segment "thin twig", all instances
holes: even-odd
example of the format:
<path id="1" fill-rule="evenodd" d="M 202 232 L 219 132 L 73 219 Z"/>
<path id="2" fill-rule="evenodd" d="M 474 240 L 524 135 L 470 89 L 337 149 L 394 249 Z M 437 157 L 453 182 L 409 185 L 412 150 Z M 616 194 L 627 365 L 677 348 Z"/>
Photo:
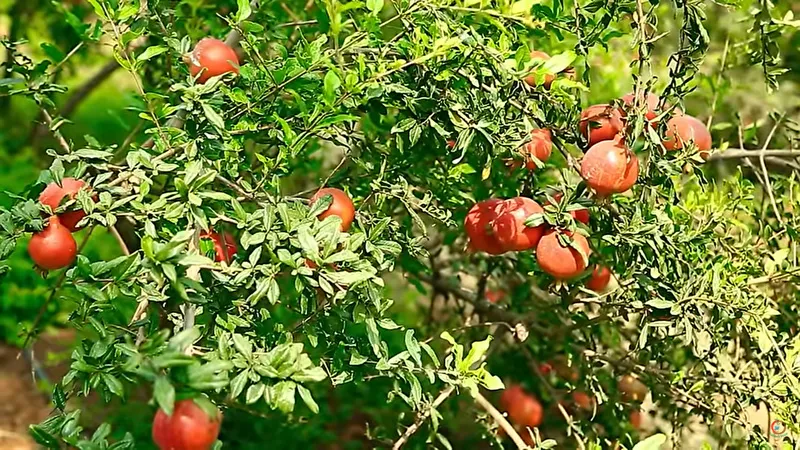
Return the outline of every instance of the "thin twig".
<path id="1" fill-rule="evenodd" d="M 780 117 L 775 123 L 766 140 L 763 147 L 759 152 L 759 161 L 763 173 L 765 185 L 771 204 L 777 219 L 782 226 L 785 226 L 782 214 L 779 213 L 774 195 L 772 191 L 772 187 L 765 161 L 765 152 L 782 120 Z"/>
<path id="2" fill-rule="evenodd" d="M 61 132 L 53 128 L 53 119 L 51 115 L 42 107 L 42 112 L 45 123 L 47 127 L 51 132 L 63 150 L 67 153 L 71 153 L 70 147 L 66 140 L 61 133 Z"/>
<path id="3" fill-rule="evenodd" d="M 392 450 L 397 450 L 401 448 L 420 427 L 433 411 L 441 405 L 452 393 L 455 389 L 455 385 L 450 385 L 440 393 L 431 405 L 431 407 L 420 413 L 415 421 L 393 445 Z"/>
<path id="4" fill-rule="evenodd" d="M 483 395 L 476 391 L 473 396 L 478 404 L 486 410 L 489 414 L 500 426 L 512 440 L 519 449 L 522 450 L 529 448 L 528 446 L 514 428 L 507 420 Z"/>

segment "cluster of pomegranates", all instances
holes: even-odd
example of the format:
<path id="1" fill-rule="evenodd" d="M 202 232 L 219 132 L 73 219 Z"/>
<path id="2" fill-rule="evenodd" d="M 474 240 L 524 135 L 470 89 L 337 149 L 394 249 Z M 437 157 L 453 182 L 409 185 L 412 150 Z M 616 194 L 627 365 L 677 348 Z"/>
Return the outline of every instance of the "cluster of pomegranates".
<path id="1" fill-rule="evenodd" d="M 528 392 L 519 384 L 510 383 L 500 396 L 500 404 L 501 410 L 506 412 L 509 420 L 522 438 L 528 445 L 532 445 L 530 434 L 526 429 L 540 426 L 543 421 L 544 412 L 542 404 L 534 395 Z M 628 374 L 621 377 L 618 381 L 617 388 L 622 400 L 638 406 L 645 398 L 649 391 L 646 385 L 636 376 Z M 559 378 L 576 384 L 580 376 L 574 367 L 570 367 L 562 360 L 557 360 L 539 365 L 539 372 L 546 377 L 553 373 Z M 566 411 L 575 410 L 591 411 L 595 406 L 595 399 L 583 391 L 573 391 L 571 395 L 571 402 L 558 401 Z M 638 429 L 641 425 L 641 414 L 639 409 L 635 407 L 630 414 L 630 421 L 633 427 Z M 501 436 L 505 433 L 501 431 Z"/>
<path id="2" fill-rule="evenodd" d="M 524 196 L 503 200 L 494 198 L 476 203 L 469 211 L 465 220 L 465 228 L 471 250 L 497 255 L 512 251 L 525 251 L 535 249 L 537 260 L 544 271 L 557 279 L 564 280 L 572 278 L 582 273 L 586 268 L 588 263 L 587 259 L 591 252 L 588 241 L 582 234 L 557 228 L 550 229 L 544 224 L 532 227 L 525 225 L 526 220 L 535 214 L 544 212 L 543 208 L 533 200 Z M 606 269 L 598 268 L 593 275 L 592 283 L 599 291 L 607 285 L 611 275 Z M 576 220 L 588 220 L 588 211 L 581 209 L 572 213 Z M 572 245 L 562 245 L 561 240 L 572 239 Z"/>
<path id="3" fill-rule="evenodd" d="M 74 210 L 51 215 L 46 225 L 42 231 L 34 233 L 28 245 L 28 253 L 36 265 L 43 270 L 57 270 L 71 265 L 77 256 L 77 244 L 71 233 L 79 230 L 77 225 L 86 215 L 83 210 L 77 209 Z M 85 182 L 72 178 L 64 178 L 60 185 L 55 182 L 49 183 L 39 196 L 40 205 L 49 207 L 50 212 L 55 212 L 65 197 L 70 200 L 75 199 L 79 191 L 85 187 Z"/>

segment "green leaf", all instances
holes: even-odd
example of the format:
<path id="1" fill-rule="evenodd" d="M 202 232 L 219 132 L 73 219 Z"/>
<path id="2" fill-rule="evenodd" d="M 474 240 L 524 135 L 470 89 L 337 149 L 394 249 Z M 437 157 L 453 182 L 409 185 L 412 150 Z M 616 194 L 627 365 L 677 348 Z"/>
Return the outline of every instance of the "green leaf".
<path id="1" fill-rule="evenodd" d="M 143 52 L 137 57 L 137 61 L 146 61 L 154 57 L 166 52 L 169 48 L 162 46 L 150 46 Z"/>
<path id="2" fill-rule="evenodd" d="M 169 379 L 165 376 L 158 376 L 155 381 L 154 386 L 154 397 L 159 407 L 169 416 L 171 416 L 173 412 L 175 399 L 175 390 Z"/>
<path id="3" fill-rule="evenodd" d="M 384 0 L 367 0 L 366 5 L 369 10 L 370 10 L 371 14 L 377 16 L 382 10 L 384 6 Z"/>
<path id="4" fill-rule="evenodd" d="M 102 376 L 104 382 L 109 391 L 115 395 L 121 397 L 124 395 L 124 389 L 123 385 L 120 380 L 111 374 L 103 373 Z"/>
<path id="5" fill-rule="evenodd" d="M 243 370 L 236 376 L 231 380 L 230 387 L 230 395 L 232 399 L 236 399 L 243 391 L 247 383 L 250 372 L 249 370 Z"/>
<path id="6" fill-rule="evenodd" d="M 333 272 L 325 274 L 333 283 L 348 286 L 374 278 L 373 272 Z"/>
<path id="7" fill-rule="evenodd" d="M 296 383 L 289 381 L 283 381 L 276 384 L 273 388 L 273 409 L 277 408 L 285 414 L 291 413 L 294 409 L 295 399 L 295 393 Z"/>
<path id="8" fill-rule="evenodd" d="M 244 336 L 240 334 L 233 334 L 232 336 L 234 347 L 248 360 L 252 360 L 252 344 L 249 339 Z"/>
<path id="9" fill-rule="evenodd" d="M 252 385 L 248 388 L 246 393 L 245 400 L 246 404 L 252 404 L 259 400 L 262 396 L 266 386 L 262 383 L 259 383 Z"/>
<path id="10" fill-rule="evenodd" d="M 301 385 L 297 385 L 297 390 L 300 396 L 303 401 L 311 411 L 315 414 L 319 414 L 319 407 L 313 398 L 311 393 L 308 389 Z"/>
<path id="11" fill-rule="evenodd" d="M 421 356 L 421 350 L 420 346 L 418 342 L 414 336 L 414 329 L 407 329 L 405 336 L 405 342 L 406 348 L 418 366 L 422 367 Z"/>
<path id="12" fill-rule="evenodd" d="M 213 107 L 207 103 L 202 103 L 202 108 L 205 115 L 209 122 L 217 128 L 223 130 L 225 129 L 224 120 L 221 115 L 215 111 Z"/>
<path id="13" fill-rule="evenodd" d="M 492 340 L 492 336 L 490 334 L 485 340 L 476 342 L 472 344 L 469 352 L 466 357 L 458 367 L 459 371 L 465 371 L 470 370 L 470 368 L 484 356 Z"/>
<path id="14" fill-rule="evenodd" d="M 238 12 L 236 18 L 236 22 L 241 22 L 249 18 L 252 13 L 251 5 L 249 0 L 237 0 Z"/>
<path id="15" fill-rule="evenodd" d="M 336 93 L 337 89 L 341 86 L 341 82 L 339 78 L 333 70 L 329 70 L 324 78 L 323 97 L 326 103 L 330 105 L 334 103 L 336 97 Z"/>
<path id="16" fill-rule="evenodd" d="M 314 238 L 310 232 L 309 226 L 304 225 L 299 227 L 298 228 L 298 238 L 300 245 L 303 250 L 305 254 L 313 259 L 319 259 L 319 246 Z"/>
<path id="17" fill-rule="evenodd" d="M 658 450 L 667 440 L 664 434 L 659 433 L 649 437 L 635 445 L 632 450 Z"/>
<path id="18" fill-rule="evenodd" d="M 41 426 L 37 425 L 32 425 L 28 428 L 32 436 L 37 443 L 47 448 L 52 449 L 60 449 L 60 443 L 58 439 L 51 434 L 45 431 Z"/>

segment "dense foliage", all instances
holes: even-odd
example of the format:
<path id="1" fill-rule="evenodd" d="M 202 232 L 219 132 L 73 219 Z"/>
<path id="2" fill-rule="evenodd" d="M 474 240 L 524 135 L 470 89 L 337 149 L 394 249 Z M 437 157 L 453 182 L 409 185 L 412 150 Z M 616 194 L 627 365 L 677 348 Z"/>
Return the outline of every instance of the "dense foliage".
<path id="1" fill-rule="evenodd" d="M 712 439 L 737 448 L 766 446 L 769 431 L 752 427 L 743 412 L 760 405 L 793 430 L 800 410 L 800 339 L 794 282 L 800 274 L 796 245 L 797 106 L 736 112 L 726 109 L 740 70 L 759 87 L 794 89 L 781 55 L 782 36 L 800 25 L 786 7 L 763 2 L 723 5 L 698 2 L 431 1 L 298 2 L 95 0 L 59 2 L 12 1 L 0 101 L 34 102 L 40 122 L 24 140 L 9 133 L 5 141 L 33 153 L 47 141 L 48 169 L 28 177 L 0 211 L 0 259 L 30 253 L 40 268 L 60 268 L 73 259 L 39 242 L 59 227 L 59 243 L 76 237 L 77 260 L 60 274 L 50 273 L 55 300 L 79 335 L 67 375 L 53 386 L 54 416 L 31 430 L 38 443 L 51 448 L 151 448 L 149 425 L 158 408 L 159 445 L 195 448 L 164 429 L 177 408 L 216 424 L 216 409 L 222 409 L 221 441 L 229 448 L 262 448 L 265 440 L 290 448 L 483 448 L 493 443 L 510 448 L 657 448 L 664 436 L 646 440 L 635 419 L 645 396 L 654 403 L 663 433 L 679 429 L 700 417 Z M 128 137 L 75 134 L 67 118 L 104 77 L 121 68 L 131 93 Z M 464 222 L 473 204 L 501 198 L 504 217 L 491 225 L 498 242 L 468 243 Z M 104 402 L 143 403 L 148 430 L 114 415 L 101 425 L 80 412 L 92 392 Z M 714 125 L 711 154 L 698 153 L 699 141 L 676 146 L 669 120 L 686 112 Z M 586 134 L 618 153 L 619 181 L 593 178 Z M 581 111 L 593 103 L 608 104 L 619 125 L 608 137 L 596 138 Z M 59 78 L 100 54 L 113 60 L 85 83 L 69 91 Z M 38 6 L 50 34 L 37 49 L 19 34 Z M 118 239 L 119 253 L 81 252 L 105 227 Z M 88 186 L 60 197 L 54 210 L 40 196 L 48 185 L 65 188 L 72 178 Z M 749 30 L 704 29 L 708 14 L 749 22 Z M 26 347 L 53 315 L 38 313 L 17 343 Z M 12 258 L 0 275 L 18 283 L 34 271 Z M 207 36 L 222 40 L 236 52 L 217 47 L 203 56 L 192 49 Z M 64 213 L 84 210 L 79 235 L 64 230 Z M 608 287 L 592 284 L 595 267 L 606 267 L 613 276 Z M 213 54 L 223 54 L 215 72 L 198 70 Z M 706 72 L 701 65 L 709 47 L 720 60 Z M 546 157 L 539 147 L 538 129 L 549 129 Z M 517 196 L 533 200 L 544 208 L 514 207 Z M 341 188 L 346 195 L 315 195 L 323 187 Z M 530 57 L 533 49 L 547 51 L 552 58 Z M 347 212 L 349 196 L 355 208 L 352 226 Z M 646 100 L 653 91 L 661 98 L 654 106 Z M 636 175 L 632 190 L 621 178 Z"/>

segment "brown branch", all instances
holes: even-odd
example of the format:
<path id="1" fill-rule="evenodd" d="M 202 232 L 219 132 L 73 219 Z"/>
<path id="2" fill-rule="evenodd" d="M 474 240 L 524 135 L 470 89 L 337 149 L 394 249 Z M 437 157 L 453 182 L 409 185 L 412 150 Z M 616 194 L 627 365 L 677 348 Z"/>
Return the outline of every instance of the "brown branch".
<path id="1" fill-rule="evenodd" d="M 486 410 L 489 414 L 500 426 L 512 440 L 519 450 L 524 450 L 529 448 L 511 424 L 506 419 L 503 414 L 498 411 L 480 392 L 475 392 L 473 396 L 478 404 Z"/>
<path id="2" fill-rule="evenodd" d="M 455 385 L 450 385 L 440 393 L 431 405 L 431 407 L 420 413 L 415 421 L 393 445 L 392 450 L 397 450 L 401 448 L 420 427 L 425 420 L 429 417 L 433 410 L 439 407 L 452 393 L 455 389 Z"/>
<path id="3" fill-rule="evenodd" d="M 758 158 L 762 155 L 766 157 L 789 157 L 800 158 L 800 149 L 778 149 L 756 150 L 740 149 L 728 149 L 722 152 L 718 152 L 712 153 L 708 160 L 709 161 L 746 158 Z"/>
<path id="4" fill-rule="evenodd" d="M 88 97 L 91 92 L 102 84 L 106 80 L 120 67 L 116 60 L 111 60 L 103 66 L 92 76 L 88 80 L 72 93 L 61 109 L 61 117 L 70 117 L 80 104 Z"/>

